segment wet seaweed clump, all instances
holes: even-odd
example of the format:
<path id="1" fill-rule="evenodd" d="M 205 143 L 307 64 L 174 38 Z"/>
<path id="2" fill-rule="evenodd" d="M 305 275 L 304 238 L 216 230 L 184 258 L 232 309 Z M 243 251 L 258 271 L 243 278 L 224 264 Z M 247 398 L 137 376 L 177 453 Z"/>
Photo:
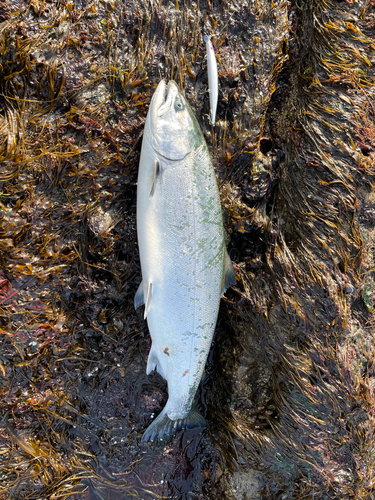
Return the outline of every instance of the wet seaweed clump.
<path id="1" fill-rule="evenodd" d="M 374 316 L 375 306 L 374 94 L 375 6 L 374 1 L 342 2 L 311 0 L 214 1 L 202 4 L 191 1 L 21 0 L 0 2 L 0 489 L 0 499 L 91 499 L 95 498 L 252 499 L 372 499 L 374 492 Z M 210 425 L 202 435 L 181 431 L 171 441 L 144 446 L 139 441 L 144 430 L 163 407 L 167 396 L 165 382 L 156 374 L 146 377 L 146 361 L 151 343 L 143 316 L 134 311 L 133 298 L 141 278 L 136 233 L 136 185 L 143 127 L 152 92 L 162 78 L 175 79 L 189 100 L 205 135 L 218 177 L 228 248 L 236 269 L 237 283 L 222 300 L 216 335 L 196 401 Z M 218 60 L 220 92 L 216 127 L 208 125 L 207 73 L 202 33 L 211 34 Z"/>

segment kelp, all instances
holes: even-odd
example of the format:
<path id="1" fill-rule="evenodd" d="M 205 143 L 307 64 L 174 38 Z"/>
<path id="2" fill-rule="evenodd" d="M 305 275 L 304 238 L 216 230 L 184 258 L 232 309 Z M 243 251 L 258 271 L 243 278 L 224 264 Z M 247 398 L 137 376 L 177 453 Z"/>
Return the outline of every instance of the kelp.
<path id="1" fill-rule="evenodd" d="M 240 355 L 225 390 L 232 403 L 221 426 L 240 438 L 245 451 L 269 479 L 262 492 L 268 498 L 314 498 L 319 491 L 319 498 L 371 498 L 373 494 L 373 415 L 369 409 L 373 404 L 372 381 L 368 371 L 373 364 L 373 318 L 362 308 L 372 290 L 367 257 L 371 243 L 366 244 L 356 218 L 357 209 L 370 195 L 374 179 L 374 163 L 370 148 L 372 133 L 366 134 L 367 146 L 363 146 L 365 126 L 372 130 L 373 115 L 369 108 L 373 93 L 373 79 L 369 57 L 373 57 L 374 41 L 352 23 L 369 8 L 369 4 L 351 6 L 343 3 L 314 1 L 296 3 L 294 7 L 297 28 L 289 42 L 294 48 L 280 75 L 269 109 L 270 133 L 286 154 L 280 171 L 278 187 L 264 215 L 263 230 L 266 260 L 260 272 L 240 273 L 244 293 L 239 304 L 232 300 L 232 313 L 242 321 L 237 325 L 233 316 L 230 324 L 236 338 L 227 349 Z M 248 376 L 255 386 L 268 378 L 268 397 L 259 409 L 259 394 L 249 394 L 246 382 Z M 284 78 L 289 78 L 289 92 L 284 105 L 279 100 Z M 246 309 L 248 316 L 247 326 L 242 323 Z M 362 295 L 364 275 L 367 281 Z M 288 134 L 282 130 L 286 121 Z M 218 346 L 223 339 L 221 334 L 217 340 Z"/>
<path id="2" fill-rule="evenodd" d="M 4 7 L 0 27 L 0 394 L 0 494 L 4 498 L 238 498 L 245 493 L 249 498 L 370 498 L 373 493 L 373 361 L 373 245 L 375 224 L 373 70 L 375 12 L 373 2 L 300 1 L 189 2 L 51 1 L 31 0 Z M 229 251 L 239 280 L 222 301 L 216 336 L 196 400 L 210 424 L 205 434 L 180 433 L 171 442 L 140 447 L 141 433 L 166 402 L 165 384 L 156 374 L 146 377 L 146 359 L 150 344 L 145 321 L 134 311 L 133 298 L 141 277 L 135 227 L 136 181 L 144 120 L 154 88 L 161 78 L 174 78 L 183 89 L 203 129 L 218 175 Z M 220 88 L 216 127 L 209 127 L 204 33 L 211 34 L 218 60 Z"/>

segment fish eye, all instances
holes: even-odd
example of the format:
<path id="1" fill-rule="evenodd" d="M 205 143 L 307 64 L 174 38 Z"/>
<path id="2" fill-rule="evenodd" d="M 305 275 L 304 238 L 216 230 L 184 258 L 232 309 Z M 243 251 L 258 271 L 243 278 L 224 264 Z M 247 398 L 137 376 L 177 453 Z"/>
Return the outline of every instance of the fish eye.
<path id="1" fill-rule="evenodd" d="M 182 102 L 180 101 L 176 101 L 174 106 L 176 111 L 182 111 L 184 108 L 184 106 Z"/>

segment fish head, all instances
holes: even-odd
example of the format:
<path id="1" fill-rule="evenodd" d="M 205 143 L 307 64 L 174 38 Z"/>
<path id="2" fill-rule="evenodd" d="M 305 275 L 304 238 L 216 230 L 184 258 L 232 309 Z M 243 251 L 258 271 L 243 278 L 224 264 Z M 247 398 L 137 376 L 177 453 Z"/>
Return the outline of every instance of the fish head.
<path id="1" fill-rule="evenodd" d="M 147 135 L 152 146 L 157 153 L 170 160 L 181 160 L 187 156 L 190 152 L 202 142 L 203 138 L 199 125 L 189 105 L 177 84 L 171 80 L 167 86 L 163 79 L 159 84 L 152 98 L 148 115 L 146 126 L 149 130 Z"/>

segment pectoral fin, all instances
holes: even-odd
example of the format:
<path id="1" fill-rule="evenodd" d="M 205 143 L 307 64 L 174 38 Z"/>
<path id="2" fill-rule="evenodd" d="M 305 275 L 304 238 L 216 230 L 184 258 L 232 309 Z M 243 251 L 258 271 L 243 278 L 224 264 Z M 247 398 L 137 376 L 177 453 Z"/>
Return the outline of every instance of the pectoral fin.
<path id="1" fill-rule="evenodd" d="M 154 165 L 154 171 L 153 180 L 149 196 L 152 197 L 154 194 L 157 182 L 158 182 L 158 179 L 161 174 L 161 166 L 159 160 L 155 160 Z"/>
<path id="2" fill-rule="evenodd" d="M 232 262 L 227 251 L 225 251 L 224 264 L 224 279 L 222 291 L 222 296 L 228 288 L 236 284 L 236 277 Z"/>

